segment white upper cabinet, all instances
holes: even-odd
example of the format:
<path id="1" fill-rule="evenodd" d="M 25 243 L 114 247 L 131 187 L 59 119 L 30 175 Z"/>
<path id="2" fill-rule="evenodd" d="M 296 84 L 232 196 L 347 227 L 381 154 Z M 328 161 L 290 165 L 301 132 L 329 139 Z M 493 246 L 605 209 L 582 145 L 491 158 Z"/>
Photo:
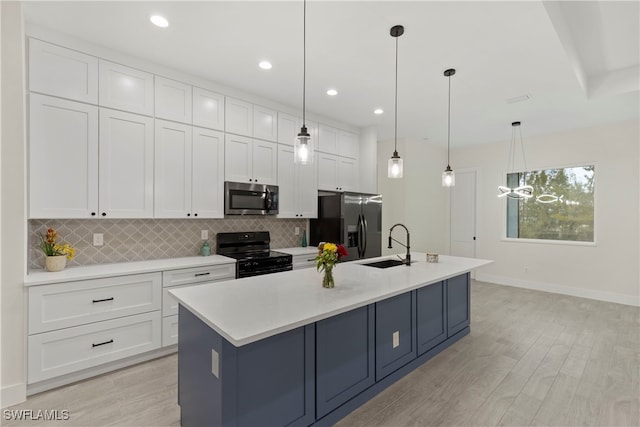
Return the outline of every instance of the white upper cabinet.
<path id="1" fill-rule="evenodd" d="M 299 118 L 289 114 L 278 112 L 278 128 L 277 132 L 278 138 L 278 143 L 293 146 L 301 127 Z"/>
<path id="2" fill-rule="evenodd" d="M 29 42 L 29 90 L 93 104 L 98 104 L 98 58 L 72 50 L 47 43 L 31 38 Z"/>
<path id="3" fill-rule="evenodd" d="M 192 130 L 191 126 L 156 119 L 155 126 L 155 196 L 154 201 L 156 218 L 185 218 L 191 216 L 191 188 Z"/>
<path id="4" fill-rule="evenodd" d="M 155 76 L 155 117 L 189 124 L 192 124 L 192 109 L 193 105 L 192 96 L 192 86 L 184 83 L 158 76 Z"/>
<path id="5" fill-rule="evenodd" d="M 224 130 L 225 118 L 225 99 L 223 95 L 206 90 L 198 87 L 193 87 L 193 125 L 218 130 Z"/>
<path id="6" fill-rule="evenodd" d="M 142 71 L 106 61 L 100 59 L 99 64 L 99 102 L 101 106 L 147 115 L 154 115 L 154 84 L 153 75 Z"/>
<path id="7" fill-rule="evenodd" d="M 330 191 L 341 191 L 338 182 L 338 171 L 339 157 L 333 154 L 317 153 L 318 165 L 318 189 Z"/>
<path id="8" fill-rule="evenodd" d="M 195 127 L 193 131 L 192 164 L 192 192 L 191 207 L 194 217 L 203 218 L 224 218 L 224 133 L 217 131 Z"/>
<path id="9" fill-rule="evenodd" d="M 153 195 L 154 177 L 153 173 L 154 151 L 154 138 L 153 119 L 150 117 L 108 109 L 100 108 L 99 151 L 99 216 L 107 218 L 153 218 Z"/>
<path id="10" fill-rule="evenodd" d="M 277 141 L 278 129 L 278 113 L 274 110 L 255 105 L 253 107 L 253 137 L 270 141 Z"/>
<path id="11" fill-rule="evenodd" d="M 338 172 L 338 185 L 341 191 L 359 191 L 359 174 L 357 161 L 351 158 L 339 157 Z"/>
<path id="12" fill-rule="evenodd" d="M 272 142 L 257 140 L 245 137 L 227 134 L 225 137 L 225 180 L 236 182 L 255 182 L 272 185 L 277 184 L 277 144 Z"/>
<path id="13" fill-rule="evenodd" d="M 233 98 L 227 97 L 225 99 L 225 132 L 241 135 L 248 136 L 253 136 L 253 106 L 251 103 Z"/>
<path id="14" fill-rule="evenodd" d="M 292 146 L 278 144 L 278 169 L 279 203 L 279 211 L 278 218 L 317 218 L 317 163 L 305 165 L 294 164 L 294 150 Z"/>
<path id="15" fill-rule="evenodd" d="M 348 131 L 340 130 L 339 135 L 339 155 L 344 157 L 348 157 L 354 159 L 358 158 L 359 150 L 359 138 L 357 134 Z"/>
<path id="16" fill-rule="evenodd" d="M 339 130 L 335 128 L 326 125 L 320 124 L 319 127 L 319 132 L 318 139 L 319 143 L 317 146 L 319 151 L 324 153 L 335 154 L 339 154 Z"/>
<path id="17" fill-rule="evenodd" d="M 29 143 L 29 218 L 90 218 L 92 213 L 96 215 L 98 204 L 98 107 L 90 105 L 36 94 L 30 94 Z"/>

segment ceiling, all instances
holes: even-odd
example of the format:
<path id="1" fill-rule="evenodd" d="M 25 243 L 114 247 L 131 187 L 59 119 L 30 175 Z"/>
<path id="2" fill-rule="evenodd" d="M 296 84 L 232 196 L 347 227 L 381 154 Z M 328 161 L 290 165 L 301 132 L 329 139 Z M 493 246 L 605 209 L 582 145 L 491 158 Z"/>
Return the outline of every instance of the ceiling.
<path id="1" fill-rule="evenodd" d="M 361 127 L 377 126 L 379 139 L 394 138 L 394 96 L 395 42 L 388 30 L 397 23 L 405 26 L 405 34 L 398 39 L 398 138 L 409 137 L 446 146 L 448 82 L 442 71 L 452 67 L 458 71 L 451 79 L 451 147 L 502 141 L 510 137 L 512 121 L 521 120 L 524 137 L 639 118 L 640 55 L 639 1 L 488 2 L 480 1 L 307 1 L 307 111 Z M 25 22 L 79 38 L 279 102 L 302 109 L 302 1 L 168 1 L 162 2 L 28 1 L 24 3 Z M 152 25 L 147 18 L 157 12 L 167 17 L 171 25 L 163 30 Z M 256 66 L 264 58 L 274 63 L 268 72 Z M 330 86 L 340 92 L 335 98 L 325 95 Z M 531 99 L 519 102 L 509 101 L 526 95 Z M 373 115 L 375 108 L 385 109 L 382 115 Z"/>

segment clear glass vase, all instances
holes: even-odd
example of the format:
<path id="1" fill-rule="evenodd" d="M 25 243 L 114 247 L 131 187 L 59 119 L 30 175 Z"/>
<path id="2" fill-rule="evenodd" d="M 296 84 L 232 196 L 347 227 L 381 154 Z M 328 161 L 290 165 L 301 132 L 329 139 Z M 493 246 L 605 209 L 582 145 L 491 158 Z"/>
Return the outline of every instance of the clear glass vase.
<path id="1" fill-rule="evenodd" d="M 325 288 L 334 288 L 335 284 L 334 282 L 333 271 L 332 273 L 333 266 L 329 266 L 325 265 L 322 286 Z"/>

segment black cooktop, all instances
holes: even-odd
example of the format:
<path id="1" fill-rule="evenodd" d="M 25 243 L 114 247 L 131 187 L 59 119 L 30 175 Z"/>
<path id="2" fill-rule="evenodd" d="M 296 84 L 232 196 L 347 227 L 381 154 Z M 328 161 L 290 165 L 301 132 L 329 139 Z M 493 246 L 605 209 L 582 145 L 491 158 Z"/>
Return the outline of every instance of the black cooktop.
<path id="1" fill-rule="evenodd" d="M 286 257 L 289 257 L 290 255 L 282 252 L 274 251 L 269 250 L 264 252 L 245 252 L 226 254 L 222 253 L 221 255 L 227 256 L 239 260 L 260 259 Z"/>

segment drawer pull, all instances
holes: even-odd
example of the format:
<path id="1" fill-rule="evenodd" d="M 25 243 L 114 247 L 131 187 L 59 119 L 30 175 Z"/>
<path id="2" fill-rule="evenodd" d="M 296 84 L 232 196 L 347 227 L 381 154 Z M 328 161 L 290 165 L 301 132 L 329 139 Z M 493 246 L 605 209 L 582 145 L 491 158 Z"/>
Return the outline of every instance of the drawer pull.
<path id="1" fill-rule="evenodd" d="M 109 340 L 101 343 L 94 344 L 96 343 L 92 344 L 92 346 L 93 348 L 104 345 L 109 344 L 114 342 L 114 340 L 112 339 Z"/>
<path id="2" fill-rule="evenodd" d="M 307 259 L 308 262 L 315 261 L 317 260 L 314 258 L 312 259 Z"/>
<path id="3" fill-rule="evenodd" d="M 205 272 L 207 273 L 196 273 L 195 276 L 196 277 L 210 275 L 210 272 Z"/>
<path id="4" fill-rule="evenodd" d="M 114 297 L 109 297 L 111 298 L 99 299 L 95 299 L 91 302 L 96 303 L 109 301 L 113 301 L 114 299 Z"/>

